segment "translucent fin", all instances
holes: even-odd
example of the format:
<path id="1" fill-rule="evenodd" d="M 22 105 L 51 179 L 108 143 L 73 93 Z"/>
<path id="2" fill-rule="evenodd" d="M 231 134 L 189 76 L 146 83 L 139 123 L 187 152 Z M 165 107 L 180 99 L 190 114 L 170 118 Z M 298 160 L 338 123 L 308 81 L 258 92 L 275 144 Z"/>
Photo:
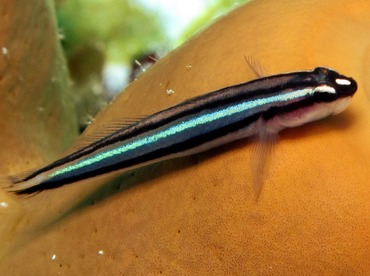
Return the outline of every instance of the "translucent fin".
<path id="1" fill-rule="evenodd" d="M 23 196 L 19 196 L 16 192 L 17 188 L 16 185 L 18 185 L 14 182 L 16 182 L 24 176 L 24 177 L 28 175 L 25 173 L 23 173 L 18 175 L 12 176 L 0 176 L 0 183 L 1 191 L 7 196 L 13 200 L 17 202 L 22 201 Z"/>
<path id="2" fill-rule="evenodd" d="M 24 172 L 13 175 L 7 176 L 8 177 L 4 177 L 0 180 L 4 180 L 4 183 L 1 183 L 1 188 L 3 188 L 6 190 L 10 191 L 14 190 L 18 190 L 18 188 L 16 188 L 17 184 L 21 183 L 23 180 L 24 179 L 33 173 L 33 170 L 27 170 L 29 171 L 24 171 Z"/>
<path id="3" fill-rule="evenodd" d="M 278 138 L 277 134 L 267 133 L 266 128 L 265 122 L 261 119 L 256 123 L 256 128 L 255 145 L 253 150 L 252 159 L 252 163 L 253 183 L 256 202 L 260 197 L 263 188 L 265 177 L 267 173 L 269 157 L 272 153 L 273 147 Z M 251 70 L 257 78 L 261 78 L 267 76 L 267 71 L 254 56 L 244 56 L 246 62 Z"/>
<path id="4" fill-rule="evenodd" d="M 14 202 L 22 206 L 28 210 L 32 210 L 36 209 L 40 207 L 40 203 L 44 201 L 40 201 L 38 195 L 35 200 L 35 196 L 40 193 L 38 192 L 23 194 L 18 194 L 17 191 L 20 187 L 19 186 L 18 188 L 16 183 L 15 185 L 11 179 L 13 177 L 5 176 L 0 176 L 1 197 L 5 199 L 3 203 L 1 204 L 7 204 L 13 202 Z"/>
<path id="5" fill-rule="evenodd" d="M 24 181 L 25 177 L 26 178 L 34 172 L 34 170 L 29 170 L 31 171 L 28 171 L 13 175 L 0 177 L 0 186 L 3 191 L 13 193 L 15 194 L 31 187 L 38 185 L 38 183 L 33 184 L 28 181 Z"/>
<path id="6" fill-rule="evenodd" d="M 13 176 L 1 176 L 0 179 L 0 188 L 5 192 L 11 192 L 12 188 L 14 187 Z"/>
<path id="7" fill-rule="evenodd" d="M 253 182 L 255 197 L 256 201 L 258 201 L 262 192 L 265 179 L 266 175 L 268 172 L 268 168 L 269 158 L 272 154 L 273 148 L 278 138 L 278 135 L 269 133 L 266 132 L 266 128 L 264 124 L 261 119 L 257 124 L 257 135 L 255 136 L 256 142 L 254 147 L 252 156 L 253 174 Z"/>
<path id="8" fill-rule="evenodd" d="M 50 194 L 47 190 L 40 190 L 28 191 L 23 193 L 23 191 L 29 188 L 30 182 L 22 181 L 22 180 L 34 171 L 29 171 L 23 173 L 10 176 L 0 176 L 0 187 L 2 192 L 11 200 L 19 204 L 29 210 L 33 210 L 38 209 L 44 207 L 48 208 L 51 206 L 44 206 L 43 203 L 46 202 L 50 202 L 49 198 Z M 39 185 L 36 182 L 35 186 Z"/>
<path id="9" fill-rule="evenodd" d="M 70 147 L 66 153 L 66 155 L 72 153 L 101 139 L 121 129 L 123 129 L 135 124 L 143 119 L 148 116 L 139 116 L 134 118 L 128 119 L 116 120 L 113 122 L 109 122 L 102 127 L 95 131 L 91 133 L 85 134 L 83 133 L 77 141 Z"/>
<path id="10" fill-rule="evenodd" d="M 257 59 L 252 56 L 244 56 L 245 60 L 246 61 L 248 65 L 251 70 L 256 76 L 258 78 L 264 77 L 268 75 L 267 72 L 267 71 L 260 63 Z"/>

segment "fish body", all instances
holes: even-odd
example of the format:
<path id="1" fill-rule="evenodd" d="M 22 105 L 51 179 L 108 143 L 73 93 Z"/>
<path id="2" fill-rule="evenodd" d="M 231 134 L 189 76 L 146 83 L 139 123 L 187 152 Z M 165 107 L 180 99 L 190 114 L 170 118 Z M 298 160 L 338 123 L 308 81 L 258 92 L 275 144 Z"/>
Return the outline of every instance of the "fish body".
<path id="1" fill-rule="evenodd" d="M 323 67 L 318 67 L 310 71 L 301 71 L 270 76 L 223 88 L 188 100 L 147 117 L 130 126 L 124 127 L 58 160 L 36 170 L 25 176 L 11 178 L 11 183 L 6 189 L 18 194 L 26 194 L 54 188 L 88 178 L 119 170 L 127 170 L 163 160 L 197 153 L 227 143 L 247 137 L 254 136 L 274 135 L 286 127 L 295 127 L 334 114 L 342 112 L 346 107 L 357 89 L 357 85 L 354 79 L 341 75 L 333 70 Z"/>

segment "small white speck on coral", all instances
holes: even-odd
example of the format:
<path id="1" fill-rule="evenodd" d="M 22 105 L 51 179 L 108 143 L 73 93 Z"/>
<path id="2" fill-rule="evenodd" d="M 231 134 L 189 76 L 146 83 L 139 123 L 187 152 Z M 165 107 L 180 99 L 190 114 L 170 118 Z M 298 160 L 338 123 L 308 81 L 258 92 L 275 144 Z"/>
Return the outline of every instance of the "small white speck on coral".
<path id="1" fill-rule="evenodd" d="M 167 89 L 166 91 L 167 95 L 171 95 L 174 94 L 175 91 L 172 89 Z"/>
<path id="2" fill-rule="evenodd" d="M 2 54 L 5 56 L 7 56 L 9 53 L 7 48 L 6 47 L 2 47 Z"/>

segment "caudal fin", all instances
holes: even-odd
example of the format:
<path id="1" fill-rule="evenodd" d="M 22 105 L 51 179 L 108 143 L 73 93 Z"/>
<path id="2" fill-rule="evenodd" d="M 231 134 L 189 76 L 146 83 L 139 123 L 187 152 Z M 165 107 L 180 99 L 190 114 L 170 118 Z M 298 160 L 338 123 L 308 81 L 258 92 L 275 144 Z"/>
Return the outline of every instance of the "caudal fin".
<path id="1" fill-rule="evenodd" d="M 19 174 L 7 176 L 0 176 L 0 188 L 4 191 L 10 194 L 17 195 L 26 195 L 35 194 L 35 192 L 32 188 L 38 185 L 39 183 L 38 179 L 32 178 L 34 179 L 28 180 L 27 181 L 27 177 L 33 172 L 24 172 Z"/>

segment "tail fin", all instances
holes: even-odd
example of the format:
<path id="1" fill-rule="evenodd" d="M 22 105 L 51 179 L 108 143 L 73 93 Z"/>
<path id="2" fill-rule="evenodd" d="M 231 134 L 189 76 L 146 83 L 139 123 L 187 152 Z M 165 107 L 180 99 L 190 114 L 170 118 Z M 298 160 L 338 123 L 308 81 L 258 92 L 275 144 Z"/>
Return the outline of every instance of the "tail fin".
<path id="1" fill-rule="evenodd" d="M 34 194 L 31 188 L 37 186 L 40 182 L 41 179 L 38 179 L 43 176 L 41 176 L 27 180 L 27 176 L 31 175 L 32 171 L 29 171 L 18 174 L 2 177 L 0 177 L 0 188 L 4 191 L 11 194 L 18 195 Z"/>
<path id="2" fill-rule="evenodd" d="M 13 193 L 17 183 L 19 179 L 18 176 L 3 176 L 1 177 L 0 178 L 0 186 L 2 190 L 6 192 Z"/>
<path id="3" fill-rule="evenodd" d="M 49 197 L 49 194 L 45 194 L 41 197 L 39 196 L 41 189 L 33 189 L 29 187 L 30 185 L 29 181 L 24 181 L 25 177 L 29 176 L 29 172 L 19 174 L 8 176 L 0 176 L 0 198 L 3 198 L 0 202 L 0 210 L 2 206 L 3 207 L 13 206 L 16 205 L 21 206 L 27 210 L 34 210 L 40 208 L 44 201 L 43 197 Z"/>

